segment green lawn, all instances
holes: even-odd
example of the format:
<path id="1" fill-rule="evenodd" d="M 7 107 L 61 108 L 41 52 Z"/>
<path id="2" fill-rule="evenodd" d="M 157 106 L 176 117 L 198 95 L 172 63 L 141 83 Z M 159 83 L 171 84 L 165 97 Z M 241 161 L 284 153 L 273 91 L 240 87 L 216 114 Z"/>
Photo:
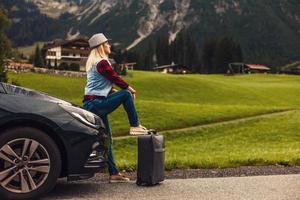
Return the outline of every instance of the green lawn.
<path id="1" fill-rule="evenodd" d="M 253 75 L 235 76 L 213 75 L 173 75 L 149 72 L 136 71 L 131 73 L 125 78 L 137 91 L 137 96 L 136 105 L 142 122 L 145 126 L 161 130 L 165 130 L 215 122 L 224 120 L 233 119 L 265 113 L 297 108 L 300 103 L 298 100 L 300 97 L 299 87 L 300 78 L 296 76 L 274 75 Z M 10 80 L 15 80 L 25 87 L 33 88 L 67 100 L 82 106 L 82 99 L 86 78 L 66 78 L 66 77 L 27 73 L 19 74 L 9 73 Z M 112 128 L 115 136 L 127 134 L 128 124 L 126 113 L 120 108 L 110 116 Z"/>
<path id="2" fill-rule="evenodd" d="M 229 167 L 244 165 L 265 165 L 278 163 L 291 165 L 300 164 L 300 130 L 299 126 L 300 114 L 298 110 L 300 103 L 300 76 L 258 74 L 254 75 L 226 76 L 222 75 L 174 75 L 136 71 L 131 73 L 125 78 L 137 91 L 136 105 L 142 122 L 145 126 L 158 129 L 159 131 L 208 124 L 215 122 L 219 122 L 287 110 L 296 110 L 291 112 L 266 118 L 258 118 L 225 125 L 214 125 L 208 128 L 201 128 L 173 133 L 172 131 L 165 132 L 166 142 L 166 165 L 167 169 L 176 168 L 196 168 Z M 80 105 L 85 84 L 85 78 L 70 78 L 28 73 L 17 74 L 9 73 L 9 80 L 17 81 L 22 86 L 42 91 Z M 135 169 L 136 163 L 136 138 L 126 138 L 113 141 L 118 165 L 124 169 Z M 122 107 L 110 116 L 111 124 L 114 136 L 127 135 L 128 127 L 127 117 Z"/>
<path id="3" fill-rule="evenodd" d="M 201 128 L 187 132 L 178 132 L 174 133 L 170 132 L 165 134 L 166 144 L 166 169 L 181 168 L 221 168 L 234 167 L 246 165 L 269 165 L 273 164 L 292 165 L 300 165 L 300 128 L 299 124 L 300 116 L 300 111 L 295 111 L 290 113 L 268 118 L 248 120 L 243 122 L 225 125 L 217 125 L 213 127 L 205 128 Z M 137 152 L 136 138 L 126 138 L 128 139 L 114 140 L 114 146 L 117 163 L 123 169 L 134 170 L 136 166 Z"/>

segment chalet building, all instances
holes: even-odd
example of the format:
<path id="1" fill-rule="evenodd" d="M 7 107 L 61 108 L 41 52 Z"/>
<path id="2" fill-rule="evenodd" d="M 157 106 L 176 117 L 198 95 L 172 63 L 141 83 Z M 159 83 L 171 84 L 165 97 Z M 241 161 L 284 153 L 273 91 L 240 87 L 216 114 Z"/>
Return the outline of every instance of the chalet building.
<path id="1" fill-rule="evenodd" d="M 76 38 L 78 39 L 68 40 L 55 40 L 51 42 L 45 44 L 42 50 L 43 54 L 45 57 L 45 64 L 48 66 L 55 67 L 59 66 L 63 63 L 67 63 L 69 65 L 73 63 L 79 65 L 81 71 L 85 71 L 85 64 L 90 51 L 89 48 L 88 40 L 84 38 Z"/>

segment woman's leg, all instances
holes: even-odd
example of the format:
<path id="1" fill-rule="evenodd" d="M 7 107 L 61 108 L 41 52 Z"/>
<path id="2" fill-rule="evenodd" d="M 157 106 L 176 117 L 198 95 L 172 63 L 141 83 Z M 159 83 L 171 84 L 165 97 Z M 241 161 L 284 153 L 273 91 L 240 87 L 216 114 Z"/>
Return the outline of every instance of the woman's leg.
<path id="1" fill-rule="evenodd" d="M 108 115 L 101 117 L 102 120 L 106 130 L 107 135 L 109 139 L 108 156 L 108 166 L 109 174 L 112 175 L 118 174 L 118 170 L 115 163 L 114 158 L 112 147 L 112 143 L 113 143 L 111 131 L 108 119 Z"/>
<path id="2" fill-rule="evenodd" d="M 94 113 L 99 116 L 102 120 L 105 128 L 106 129 L 106 133 L 109 139 L 108 154 L 108 163 L 107 161 L 108 166 L 109 174 L 112 175 L 118 174 L 118 170 L 115 163 L 114 158 L 112 147 L 112 143 L 113 143 L 111 131 L 107 115 L 104 115 L 100 116 L 98 112 L 99 108 L 98 109 L 99 102 L 96 100 L 93 101 L 85 101 L 83 105 L 84 109 L 88 110 Z"/>
<path id="3" fill-rule="evenodd" d="M 97 112 L 99 116 L 107 115 L 113 111 L 117 108 L 122 104 L 128 116 L 128 118 L 130 125 L 134 127 L 139 126 L 139 121 L 138 117 L 133 100 L 132 94 L 127 90 L 120 90 L 116 92 L 111 94 L 106 98 L 101 100 L 96 100 L 94 104 L 96 106 L 98 110 Z"/>

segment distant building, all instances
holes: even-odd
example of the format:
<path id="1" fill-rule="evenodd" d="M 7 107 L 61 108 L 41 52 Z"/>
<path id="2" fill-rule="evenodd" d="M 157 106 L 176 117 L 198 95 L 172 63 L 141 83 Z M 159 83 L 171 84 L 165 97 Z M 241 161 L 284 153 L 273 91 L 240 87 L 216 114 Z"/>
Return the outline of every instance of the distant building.
<path id="1" fill-rule="evenodd" d="M 28 72 L 32 70 L 34 68 L 32 64 L 28 63 L 26 60 L 22 60 L 17 62 L 18 61 L 14 61 L 12 60 L 9 59 L 5 60 L 5 68 L 7 71 L 22 72 Z"/>
<path id="2" fill-rule="evenodd" d="M 73 63 L 79 65 L 81 71 L 85 71 L 85 64 L 90 51 L 89 47 L 88 40 L 84 38 L 76 38 L 78 39 L 68 40 L 55 40 L 51 42 L 45 44 L 43 48 L 42 47 L 42 51 L 45 56 L 45 65 L 53 67 L 58 66 L 63 63 L 67 63 L 69 65 Z"/>
<path id="3" fill-rule="evenodd" d="M 270 71 L 270 68 L 266 66 L 257 64 L 245 64 L 244 67 L 244 71 L 247 73 L 254 73 L 256 72 L 261 73 L 265 73 Z"/>
<path id="4" fill-rule="evenodd" d="M 136 62 L 133 62 L 129 63 L 124 63 L 118 64 L 122 67 L 121 68 L 125 67 L 127 70 L 133 70 L 134 69 L 134 65 L 136 65 Z"/>
<path id="5" fill-rule="evenodd" d="M 270 71 L 270 68 L 266 66 L 257 64 L 253 64 L 237 63 L 231 63 L 228 65 L 228 69 L 227 74 L 244 73 L 266 73 Z"/>
<path id="6" fill-rule="evenodd" d="M 185 67 L 182 65 L 171 63 L 173 64 L 168 65 L 164 65 L 155 67 L 153 69 L 154 71 L 158 71 L 162 73 L 167 73 L 184 74 L 189 73 L 189 70 Z"/>
<path id="7" fill-rule="evenodd" d="M 300 75 L 300 61 L 296 61 L 298 62 L 295 62 L 291 64 L 289 64 L 283 67 L 282 68 L 280 72 L 281 73 L 291 74 Z"/>

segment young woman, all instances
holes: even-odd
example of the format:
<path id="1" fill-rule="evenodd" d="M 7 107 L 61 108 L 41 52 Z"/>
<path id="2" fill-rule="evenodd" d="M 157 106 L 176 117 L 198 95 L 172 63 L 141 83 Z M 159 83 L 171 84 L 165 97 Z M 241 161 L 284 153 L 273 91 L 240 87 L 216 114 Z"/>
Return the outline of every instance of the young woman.
<path id="1" fill-rule="evenodd" d="M 147 129 L 140 124 L 133 100 L 135 99 L 136 91 L 120 77 L 117 74 L 113 69 L 108 59 L 108 57 L 111 52 L 110 48 L 111 48 L 107 38 L 101 33 L 92 36 L 89 40 L 89 45 L 91 49 L 86 65 L 87 79 L 87 83 L 85 88 L 84 101 L 84 108 L 98 115 L 102 120 L 106 129 L 107 134 L 110 139 L 110 142 L 108 152 L 108 166 L 110 177 L 109 182 L 125 182 L 130 180 L 119 172 L 115 163 L 112 148 L 112 136 L 107 115 L 112 112 L 122 104 L 128 116 L 130 126 L 129 134 L 134 135 L 147 134 Z M 118 91 L 112 87 L 116 85 L 122 89 Z"/>

